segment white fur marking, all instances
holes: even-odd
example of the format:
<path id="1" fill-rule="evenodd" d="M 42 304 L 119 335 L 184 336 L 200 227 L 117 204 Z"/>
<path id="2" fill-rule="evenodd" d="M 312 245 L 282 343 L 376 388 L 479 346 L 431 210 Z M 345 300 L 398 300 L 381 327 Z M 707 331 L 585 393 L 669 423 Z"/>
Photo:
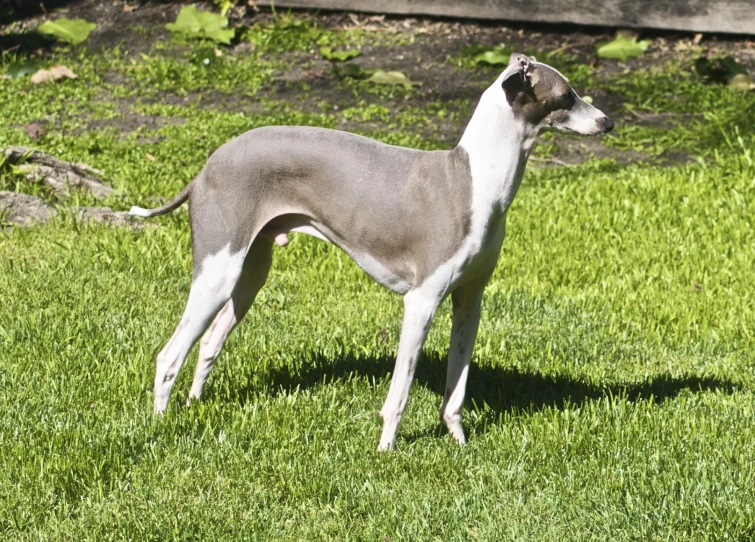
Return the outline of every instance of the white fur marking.
<path id="1" fill-rule="evenodd" d="M 525 125 L 514 116 L 501 87 L 503 75 L 484 93 L 460 143 L 468 154 L 473 185 L 471 227 L 470 232 L 454 255 L 435 270 L 418 289 L 410 291 L 405 297 L 405 313 L 395 368 L 390 389 L 381 413 L 384 421 L 379 450 L 393 449 L 397 429 L 407 401 L 416 362 L 435 310 L 445 296 L 466 276 L 486 279 L 497 261 L 505 232 L 505 219 L 507 210 L 515 195 L 522 177 L 527 158 L 537 135 L 538 128 Z M 474 341 L 471 327 L 476 328 L 476 322 L 465 325 L 463 332 L 470 333 L 460 352 L 455 353 L 451 379 L 452 395 L 444 406 L 444 416 L 454 437 L 460 442 L 465 442 L 460 420 L 460 409 L 466 382 L 466 368 Z"/>
<path id="2" fill-rule="evenodd" d="M 419 355 L 440 300 L 434 297 L 433 292 L 427 292 L 422 289 L 410 291 L 404 298 L 404 315 L 396 362 L 388 394 L 380 414 L 383 419 L 383 428 L 378 451 L 386 451 L 394 449 L 397 429 L 406 406 Z"/>
<path id="3" fill-rule="evenodd" d="M 330 240 L 323 234 L 313 225 L 301 225 L 293 228 L 289 230 L 290 232 L 299 233 L 305 234 L 322 240 L 330 243 Z"/>
<path id="4" fill-rule="evenodd" d="M 191 294 L 196 289 L 198 296 L 197 303 L 209 296 L 217 296 L 229 299 L 241 271 L 246 252 L 242 250 L 234 254 L 230 250 L 230 243 L 217 253 L 206 256 L 200 265 L 200 272 L 192 283 L 188 310 L 191 305 Z"/>
<path id="5" fill-rule="evenodd" d="M 134 206 L 132 206 L 128 213 L 132 216 L 144 217 L 147 218 L 151 216 L 149 210 L 140 207 Z"/>
<path id="6" fill-rule="evenodd" d="M 194 343 L 207 328 L 210 323 L 230 297 L 239 278 L 246 252 L 242 250 L 232 255 L 229 243 L 217 253 L 206 257 L 200 264 L 200 272 L 192 283 L 188 301 L 182 318 L 171 338 L 158 356 L 155 377 L 155 400 L 154 409 L 156 413 L 163 412 L 167 407 L 170 391 L 177 375 L 189 351 Z"/>

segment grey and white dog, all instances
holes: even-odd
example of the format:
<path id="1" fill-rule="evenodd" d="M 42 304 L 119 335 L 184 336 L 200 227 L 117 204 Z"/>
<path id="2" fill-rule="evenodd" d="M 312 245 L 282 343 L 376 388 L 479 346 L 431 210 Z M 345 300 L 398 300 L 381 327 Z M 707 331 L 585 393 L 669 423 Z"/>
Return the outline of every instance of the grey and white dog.
<path id="1" fill-rule="evenodd" d="M 520 54 L 513 54 L 506 69 L 483 94 L 458 146 L 451 151 L 422 151 L 388 145 L 350 133 L 309 127 L 266 127 L 252 130 L 223 145 L 210 158 L 200 174 L 170 202 L 154 210 L 131 208 L 131 215 L 149 217 L 171 212 L 189 198 L 194 270 L 187 307 L 172 337 L 157 356 L 154 409 L 157 414 L 166 410 L 171 387 L 192 345 L 201 337 L 198 363 L 189 398 L 199 398 L 211 368 L 231 331 L 244 316 L 266 280 L 271 265 L 273 244 L 286 246 L 289 232 L 305 233 L 339 246 L 378 283 L 403 296 L 405 310 L 395 366 L 387 398 L 380 412 L 384 423 L 378 450 L 392 450 L 421 349 L 438 306 L 450 293 L 454 307 L 445 394 L 439 414 L 456 440 L 465 443 L 461 414 L 470 359 L 477 332 L 483 291 L 496 266 L 505 233 L 506 214 L 517 191 L 537 134 L 546 128 L 590 137 L 611 131 L 614 122 L 578 97 L 564 76 L 551 67 Z"/>

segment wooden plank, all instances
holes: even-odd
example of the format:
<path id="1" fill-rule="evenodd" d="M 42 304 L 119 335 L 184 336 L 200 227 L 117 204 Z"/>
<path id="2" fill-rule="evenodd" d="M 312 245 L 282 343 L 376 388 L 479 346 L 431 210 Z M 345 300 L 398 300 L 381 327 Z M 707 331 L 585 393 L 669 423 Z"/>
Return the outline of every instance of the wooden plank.
<path id="1" fill-rule="evenodd" d="M 560 0 L 275 0 L 274 5 L 278 7 L 307 8 L 410 15 L 427 15 L 530 22 L 565 23 L 601 26 L 668 29 L 699 32 L 755 34 L 755 0 L 584 0 L 580 1 Z M 270 0 L 259 0 L 259 4 L 270 5 Z"/>

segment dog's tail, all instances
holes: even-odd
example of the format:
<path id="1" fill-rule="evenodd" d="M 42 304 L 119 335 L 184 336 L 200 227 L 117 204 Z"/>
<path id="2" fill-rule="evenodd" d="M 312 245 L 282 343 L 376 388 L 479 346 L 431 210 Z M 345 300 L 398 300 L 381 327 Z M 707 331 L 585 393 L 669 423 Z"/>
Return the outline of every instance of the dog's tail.
<path id="1" fill-rule="evenodd" d="M 190 194 L 192 185 L 194 183 L 190 183 L 171 200 L 165 204 L 155 209 L 145 209 L 140 207 L 134 206 L 129 210 L 129 215 L 148 218 L 165 214 L 171 212 L 177 208 L 187 200 Z"/>

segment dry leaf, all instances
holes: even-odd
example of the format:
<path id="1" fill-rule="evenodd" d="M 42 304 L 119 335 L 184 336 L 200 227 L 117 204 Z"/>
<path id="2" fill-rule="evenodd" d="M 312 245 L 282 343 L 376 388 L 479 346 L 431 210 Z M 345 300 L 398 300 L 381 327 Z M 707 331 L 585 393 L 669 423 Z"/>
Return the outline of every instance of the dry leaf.
<path id="1" fill-rule="evenodd" d="M 319 79 L 324 77 L 324 72 L 321 70 L 315 69 L 311 69 L 303 73 L 305 77 L 305 78 L 312 79 Z"/>
<path id="2" fill-rule="evenodd" d="M 139 6 L 138 4 L 132 5 L 124 4 L 123 8 L 123 12 L 130 13 L 136 10 Z"/>
<path id="3" fill-rule="evenodd" d="M 65 77 L 75 79 L 79 77 L 66 66 L 64 65 L 55 65 L 50 70 L 56 80 Z"/>
<path id="4" fill-rule="evenodd" d="M 357 15 L 353 13 L 348 13 L 347 15 L 348 17 L 356 27 L 362 26 L 363 23 L 360 22 Z"/>
<path id="5" fill-rule="evenodd" d="M 156 160 L 156 159 L 153 155 L 149 153 L 145 153 L 146 158 L 147 158 L 151 161 L 155 162 Z"/>
<path id="6" fill-rule="evenodd" d="M 699 33 L 695 35 L 693 39 L 693 43 L 696 45 L 700 43 L 703 37 L 703 33 Z"/>
<path id="7" fill-rule="evenodd" d="M 36 84 L 46 83 L 56 81 L 64 77 L 76 79 L 77 75 L 64 65 L 56 65 L 49 70 L 41 69 L 32 75 L 30 79 L 31 83 Z"/>
<path id="8" fill-rule="evenodd" d="M 54 78 L 50 70 L 40 69 L 31 76 L 30 81 L 34 84 L 38 84 L 50 82 L 54 81 Z"/>
<path id="9" fill-rule="evenodd" d="M 45 133 L 44 129 L 37 123 L 30 123 L 26 122 L 24 126 L 24 132 L 31 138 L 35 141 L 38 141 L 40 136 Z"/>

